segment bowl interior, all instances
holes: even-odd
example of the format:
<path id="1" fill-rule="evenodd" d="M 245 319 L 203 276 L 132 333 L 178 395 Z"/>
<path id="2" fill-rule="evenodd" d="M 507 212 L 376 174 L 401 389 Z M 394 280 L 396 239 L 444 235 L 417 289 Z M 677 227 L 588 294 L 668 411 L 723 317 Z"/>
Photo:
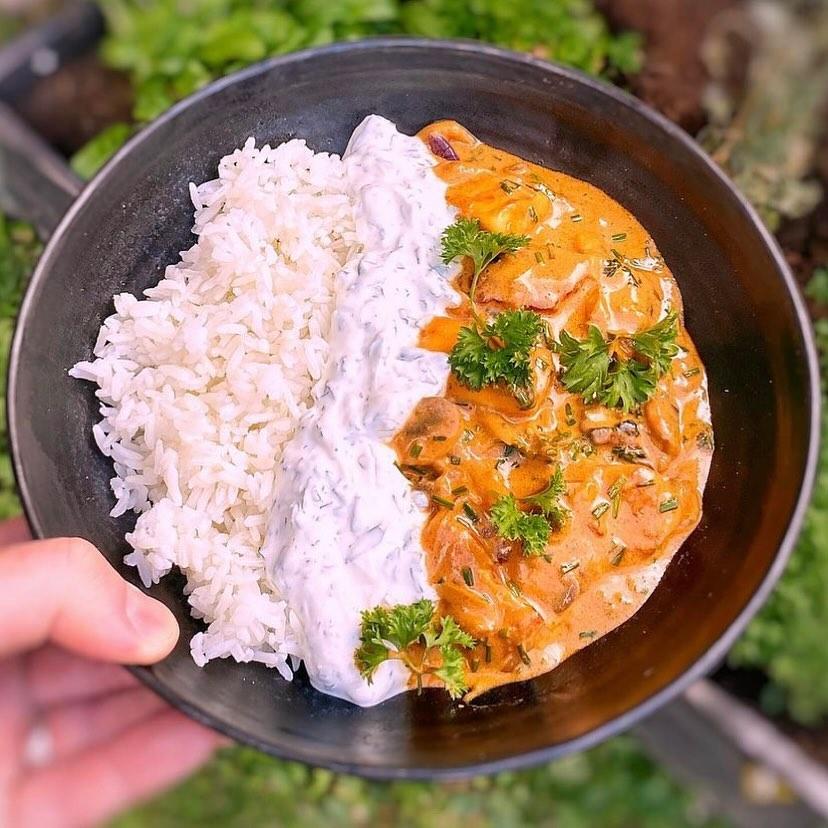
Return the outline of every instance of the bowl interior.
<path id="1" fill-rule="evenodd" d="M 456 118 L 483 139 L 531 160 L 585 178 L 627 206 L 648 228 L 678 279 L 685 302 L 688 327 L 707 366 L 717 447 L 706 495 L 703 523 L 680 551 L 657 590 L 633 619 L 543 678 L 494 691 L 470 706 L 451 705 L 441 693 L 407 694 L 367 711 L 314 692 L 301 675 L 290 684 L 262 665 L 217 661 L 200 670 L 189 658 L 188 640 L 198 627 L 187 613 L 180 576 L 167 578 L 151 592 L 176 611 L 184 632 L 173 655 L 142 674 L 158 691 L 189 712 L 234 736 L 276 754 L 375 776 L 442 775 L 512 765 L 555 755 L 605 736 L 649 710 L 719 658 L 777 574 L 807 470 L 814 426 L 813 360 L 801 313 L 775 249 L 743 203 L 689 142 L 631 99 L 571 72 L 478 46 L 388 41 L 335 47 L 266 64 L 219 83 L 151 126 L 96 179 L 47 249 L 21 316 L 9 401 L 16 465 L 27 511 L 38 534 L 80 535 L 94 542 L 125 577 L 136 583 L 136 573 L 120 564 L 131 519 L 109 519 L 111 468 L 90 439 L 97 409 L 91 385 L 68 379 L 67 367 L 89 355 L 98 329 L 118 291 L 139 292 L 159 279 L 165 266 L 193 242 L 187 184 L 213 178 L 218 159 L 252 134 L 260 142 L 276 143 L 299 136 L 315 149 L 341 152 L 353 127 L 368 113 L 384 114 L 409 133 L 438 118 Z"/>

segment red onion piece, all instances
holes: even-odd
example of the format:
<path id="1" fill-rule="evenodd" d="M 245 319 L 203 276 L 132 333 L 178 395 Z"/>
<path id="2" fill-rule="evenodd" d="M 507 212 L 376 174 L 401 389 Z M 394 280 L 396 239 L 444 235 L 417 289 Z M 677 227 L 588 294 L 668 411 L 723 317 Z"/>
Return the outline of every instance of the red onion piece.
<path id="1" fill-rule="evenodd" d="M 436 155 L 447 160 L 454 161 L 459 160 L 459 157 L 450 143 L 441 135 L 437 133 L 433 133 L 429 135 L 428 142 L 431 151 Z"/>

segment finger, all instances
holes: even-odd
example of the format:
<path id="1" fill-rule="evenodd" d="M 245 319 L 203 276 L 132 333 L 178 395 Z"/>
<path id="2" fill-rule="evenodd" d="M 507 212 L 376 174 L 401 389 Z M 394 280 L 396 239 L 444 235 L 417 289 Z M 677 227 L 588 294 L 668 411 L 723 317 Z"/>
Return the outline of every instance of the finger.
<path id="1" fill-rule="evenodd" d="M 37 724 L 37 729 L 42 731 L 48 741 L 48 759 L 50 763 L 91 747 L 108 742 L 134 725 L 166 709 L 166 704 L 159 696 L 144 688 L 134 688 L 95 699 L 55 708 L 46 713 L 42 721 Z"/>
<path id="2" fill-rule="evenodd" d="M 59 647 L 48 645 L 30 654 L 24 663 L 29 697 L 39 708 L 85 700 L 118 691 L 140 686 L 138 680 L 122 667 L 109 663 L 81 658 Z"/>
<path id="3" fill-rule="evenodd" d="M 10 824 L 18 828 L 71 828 L 101 823 L 123 809 L 164 789 L 187 775 L 209 758 L 217 743 L 216 735 L 175 711 L 166 711 L 130 728 L 109 744 L 90 749 L 28 776 L 10 796 Z"/>
<path id="4" fill-rule="evenodd" d="M 0 655 L 33 648 L 49 640 L 87 657 L 101 660 L 145 664 L 157 661 L 171 650 L 178 636 L 178 627 L 172 614 L 165 607 L 122 579 L 93 546 L 84 540 L 74 538 L 43 541 L 11 546 L 0 552 Z"/>
<path id="5" fill-rule="evenodd" d="M 0 521 L 0 546 L 24 542 L 31 539 L 31 534 L 30 529 L 26 520 L 22 515 L 17 517 Z"/>
<path id="6" fill-rule="evenodd" d="M 3 825 L 2 791 L 16 773 L 21 749 L 25 739 L 32 707 L 27 692 L 23 664 L 18 658 L 0 662 L 0 825 Z"/>

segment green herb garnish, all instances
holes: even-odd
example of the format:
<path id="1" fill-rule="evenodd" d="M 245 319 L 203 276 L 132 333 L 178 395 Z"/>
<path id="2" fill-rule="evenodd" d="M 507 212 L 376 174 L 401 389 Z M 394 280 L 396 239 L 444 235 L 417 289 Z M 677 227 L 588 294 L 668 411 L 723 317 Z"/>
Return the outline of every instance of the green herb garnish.
<path id="1" fill-rule="evenodd" d="M 610 550 L 611 554 L 610 562 L 614 566 L 619 566 L 623 559 L 626 551 L 626 546 L 621 543 L 615 542 Z"/>
<path id="2" fill-rule="evenodd" d="M 619 477 L 616 481 L 608 490 L 608 493 L 612 507 L 612 514 L 613 518 L 617 518 L 619 511 L 623 488 L 627 481 L 625 477 Z"/>
<path id="3" fill-rule="evenodd" d="M 446 498 L 436 495 L 432 495 L 432 501 L 438 505 L 445 508 L 453 509 L 455 504 L 454 502 Z"/>
<path id="4" fill-rule="evenodd" d="M 478 522 L 479 518 L 478 514 L 468 502 L 464 502 L 462 508 L 464 513 L 468 518 L 468 519 L 474 523 Z"/>
<path id="5" fill-rule="evenodd" d="M 474 587 L 474 576 L 472 571 L 470 567 L 464 566 L 461 571 L 463 579 L 465 583 L 468 587 Z"/>
<path id="6" fill-rule="evenodd" d="M 449 356 L 449 363 L 453 372 L 464 385 L 476 391 L 501 381 L 515 390 L 526 389 L 531 385 L 532 372 L 530 356 L 532 349 L 545 329 L 542 318 L 532 311 L 522 310 L 503 311 L 481 327 L 477 326 L 463 327 L 459 330 L 458 340 Z"/>
<path id="7" fill-rule="evenodd" d="M 528 244 L 529 238 L 523 235 L 496 233 L 483 230 L 480 224 L 476 219 L 461 218 L 445 229 L 441 238 L 443 263 L 448 264 L 462 257 L 468 257 L 472 259 L 474 267 L 469 296 L 473 312 L 476 318 L 475 303 L 475 296 L 478 280 L 483 270 L 499 256 L 505 253 L 513 253 Z"/>
<path id="8" fill-rule="evenodd" d="M 672 496 L 659 504 L 659 512 L 664 513 L 676 510 L 679 506 L 679 503 L 676 497 Z"/>
<path id="9" fill-rule="evenodd" d="M 531 557 L 539 556 L 544 553 L 550 532 L 550 524 L 544 515 L 530 514 L 521 510 L 515 497 L 511 494 L 500 497 L 493 505 L 490 510 L 489 515 L 499 535 L 507 540 L 521 542 L 524 554 Z"/>
<path id="10" fill-rule="evenodd" d="M 659 378 L 668 371 L 672 360 L 679 353 L 675 341 L 678 332 L 677 313 L 671 312 L 653 327 L 635 334 L 605 337 L 596 326 L 590 325 L 586 339 L 578 340 L 564 330 L 553 347 L 560 355 L 562 382 L 568 391 L 581 395 L 587 404 L 595 403 L 629 412 L 636 410 L 653 395 Z M 633 353 L 629 358 L 622 358 L 609 346 L 618 340 Z"/>
<path id="11" fill-rule="evenodd" d="M 610 505 L 607 501 L 603 501 L 595 506 L 592 511 L 592 514 L 595 519 L 598 520 L 610 509 Z"/>
<path id="12" fill-rule="evenodd" d="M 521 500 L 539 508 L 552 529 L 560 530 L 569 518 L 569 510 L 560 504 L 560 498 L 566 494 L 566 485 L 561 467 L 557 466 L 546 487 L 542 491 Z"/>
<path id="13" fill-rule="evenodd" d="M 522 644 L 517 644 L 517 651 L 522 662 L 527 666 L 531 666 L 531 660 L 527 652 Z"/>
<path id="14" fill-rule="evenodd" d="M 438 619 L 434 602 L 424 599 L 409 605 L 397 605 L 391 608 L 379 606 L 362 613 L 360 644 L 355 653 L 355 661 L 361 675 L 370 684 L 377 668 L 388 659 L 400 660 L 415 676 L 418 688 L 422 686 L 422 676 L 429 674 L 441 680 L 452 698 L 459 698 L 467 689 L 464 666 L 466 661 L 462 650 L 474 648 L 474 639 L 459 627 L 453 617 L 447 616 Z"/>

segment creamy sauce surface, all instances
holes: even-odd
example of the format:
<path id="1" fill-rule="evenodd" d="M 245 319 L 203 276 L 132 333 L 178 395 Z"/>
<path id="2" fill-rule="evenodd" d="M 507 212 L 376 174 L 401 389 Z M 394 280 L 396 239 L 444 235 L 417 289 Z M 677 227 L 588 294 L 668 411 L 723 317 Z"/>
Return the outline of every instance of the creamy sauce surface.
<path id="1" fill-rule="evenodd" d="M 350 189 L 356 202 L 357 230 L 365 248 L 339 275 L 330 334 L 328 371 L 320 403 L 304 417 L 284 453 L 263 553 L 274 585 L 285 595 L 301 633 L 302 656 L 312 684 L 321 691 L 363 705 L 372 705 L 408 688 L 410 676 L 400 662 L 384 662 L 369 685 L 359 674 L 354 663 L 362 611 L 380 604 L 410 603 L 436 594 L 428 579 L 421 538 L 427 515 L 427 497 L 413 489 L 395 466 L 395 453 L 389 442 L 421 397 L 442 394 L 449 371 L 445 355 L 418 347 L 422 326 L 457 300 L 450 269 L 439 263 L 439 239 L 445 227 L 454 221 L 454 210 L 447 205 L 445 184 L 434 174 L 434 159 L 420 139 L 400 134 L 390 121 L 371 115 L 355 131 L 343 156 Z"/>
<path id="2" fill-rule="evenodd" d="M 542 341 L 534 348 L 531 404 L 522 406 L 510 389 L 498 384 L 474 392 L 451 376 L 441 400 L 423 400 L 394 439 L 401 465 L 409 462 L 416 444 L 417 468 L 409 470 L 412 484 L 432 497 L 431 514 L 423 536 L 429 575 L 439 597 L 439 613 L 452 615 L 478 643 L 467 659 L 468 700 L 494 686 L 524 680 L 549 670 L 630 618 L 652 593 L 677 549 L 698 524 L 713 447 L 705 371 L 684 324 L 678 285 L 645 228 L 622 206 L 591 184 L 531 163 L 480 141 L 456 122 L 446 121 L 427 126 L 419 135 L 438 154 L 437 174 L 448 184 L 447 198 L 460 215 L 478 220 L 486 231 L 525 234 L 529 242 L 515 253 L 501 256 L 481 275 L 476 304 L 487 319 L 506 309 L 528 308 L 540 314 L 554 338 L 564 329 L 581 340 L 594 325 L 622 349 L 627 338 L 660 322 L 671 309 L 678 314 L 678 354 L 641 410 L 627 413 L 595 404 L 567 391 L 559 378 L 560 358 Z M 562 502 L 570 514 L 563 527 L 551 533 L 543 556 L 526 556 L 520 544 L 500 538 L 488 515 L 494 503 L 505 494 L 524 499 L 542 491 L 558 467 L 567 485 Z M 472 324 L 468 298 L 469 268 L 458 278 L 456 306 L 427 324 L 421 344 L 444 353 L 451 352 L 461 326 Z M 440 452 L 428 450 L 436 436 Z"/>

